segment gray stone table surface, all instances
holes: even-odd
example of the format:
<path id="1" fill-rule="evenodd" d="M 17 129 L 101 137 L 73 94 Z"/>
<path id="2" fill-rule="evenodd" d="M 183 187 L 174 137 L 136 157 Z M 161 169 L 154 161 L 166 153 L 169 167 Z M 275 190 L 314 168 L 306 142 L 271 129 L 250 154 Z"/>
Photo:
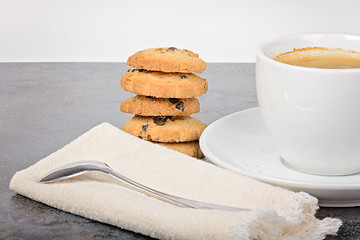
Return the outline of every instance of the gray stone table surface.
<path id="1" fill-rule="evenodd" d="M 120 128 L 132 115 L 119 112 L 120 101 L 134 95 L 121 90 L 120 81 L 121 76 L 128 68 L 125 63 L 0 63 L 0 217 L 0 239 L 150 239 L 149 237 L 90 220 L 61 211 L 16 194 L 9 189 L 9 182 L 14 173 L 31 165 L 60 148 L 93 127 L 102 122 L 108 122 Z M 209 91 L 199 98 L 201 106 L 201 112 L 193 115 L 208 124 L 228 114 L 257 106 L 255 87 L 255 67 L 253 63 L 209 63 L 206 71 L 200 75 L 207 79 L 209 84 Z M 360 206 L 351 208 L 320 208 L 317 214 L 318 218 L 331 217 L 337 217 L 343 220 L 343 224 L 336 237 L 330 236 L 326 239 L 360 239 Z"/>

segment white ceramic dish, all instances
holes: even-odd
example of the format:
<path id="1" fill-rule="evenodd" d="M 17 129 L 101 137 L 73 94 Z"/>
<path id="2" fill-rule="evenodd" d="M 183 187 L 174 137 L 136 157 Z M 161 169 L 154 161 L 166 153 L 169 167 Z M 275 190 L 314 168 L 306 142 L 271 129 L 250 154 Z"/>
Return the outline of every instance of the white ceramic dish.
<path id="1" fill-rule="evenodd" d="M 287 167 L 283 164 L 273 145 L 271 140 L 263 123 L 259 108 L 253 108 L 226 116 L 216 121 L 206 128 L 200 139 L 200 146 L 207 159 L 217 165 L 235 172 L 255 178 L 259 180 L 295 191 L 304 191 L 318 198 L 320 206 L 341 207 L 356 206 L 360 206 L 360 174 L 344 176 L 327 176 L 313 175 L 300 172 Z"/>

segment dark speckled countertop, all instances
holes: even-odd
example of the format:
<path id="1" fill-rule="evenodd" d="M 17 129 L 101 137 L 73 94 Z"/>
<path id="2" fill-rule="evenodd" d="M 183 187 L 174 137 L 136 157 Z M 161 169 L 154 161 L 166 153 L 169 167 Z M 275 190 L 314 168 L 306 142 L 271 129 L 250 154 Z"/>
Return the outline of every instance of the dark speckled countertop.
<path id="1" fill-rule="evenodd" d="M 16 194 L 11 191 L 8 186 L 11 178 L 15 172 L 27 167 L 60 148 L 99 123 L 106 121 L 120 128 L 131 115 L 119 112 L 119 106 L 121 101 L 133 95 L 122 90 L 120 86 L 120 77 L 128 68 L 125 63 L 0 63 L 0 217 L 0 239 L 152 239 L 145 236 L 70 214 L 47 206 Z M 209 85 L 208 93 L 200 97 L 201 112 L 193 115 L 208 124 L 224 116 L 234 112 L 257 106 L 255 87 L 255 67 L 253 63 L 209 63 L 206 71 L 200 75 L 208 79 Z M 345 223 L 341 227 L 336 237 L 330 236 L 325 239 L 360 239 L 360 206 L 351 208 L 319 208 L 317 218 L 332 217 L 340 218 Z"/>

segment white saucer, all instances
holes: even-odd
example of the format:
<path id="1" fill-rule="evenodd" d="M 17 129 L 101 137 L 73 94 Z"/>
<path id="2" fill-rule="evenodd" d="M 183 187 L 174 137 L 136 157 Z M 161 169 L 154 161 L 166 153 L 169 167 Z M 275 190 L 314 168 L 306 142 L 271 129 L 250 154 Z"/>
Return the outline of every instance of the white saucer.
<path id="1" fill-rule="evenodd" d="M 304 191 L 318 198 L 320 206 L 339 207 L 360 206 L 360 174 L 356 174 L 347 176 L 322 176 L 303 173 L 286 167 L 281 161 L 264 126 L 259 108 L 254 108 L 226 116 L 216 121 L 206 128 L 200 139 L 200 146 L 207 159 L 217 165 L 235 172 L 255 178 L 259 180 L 295 191 Z"/>

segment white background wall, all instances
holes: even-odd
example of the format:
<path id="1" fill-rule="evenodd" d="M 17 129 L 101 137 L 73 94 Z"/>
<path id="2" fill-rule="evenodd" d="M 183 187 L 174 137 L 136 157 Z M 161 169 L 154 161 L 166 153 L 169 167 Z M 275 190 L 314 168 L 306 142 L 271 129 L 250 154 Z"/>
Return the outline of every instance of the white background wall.
<path id="1" fill-rule="evenodd" d="M 48 61 L 67 62 L 76 61 L 125 62 L 128 56 L 139 50 L 151 47 L 174 46 L 180 48 L 186 48 L 199 53 L 201 58 L 208 62 L 255 62 L 255 49 L 261 40 L 278 35 L 300 32 L 343 32 L 360 34 L 360 0 L 207 0 L 175 0 L 136 0 L 132 1 L 116 0 L 0 0 L 0 62 Z"/>

